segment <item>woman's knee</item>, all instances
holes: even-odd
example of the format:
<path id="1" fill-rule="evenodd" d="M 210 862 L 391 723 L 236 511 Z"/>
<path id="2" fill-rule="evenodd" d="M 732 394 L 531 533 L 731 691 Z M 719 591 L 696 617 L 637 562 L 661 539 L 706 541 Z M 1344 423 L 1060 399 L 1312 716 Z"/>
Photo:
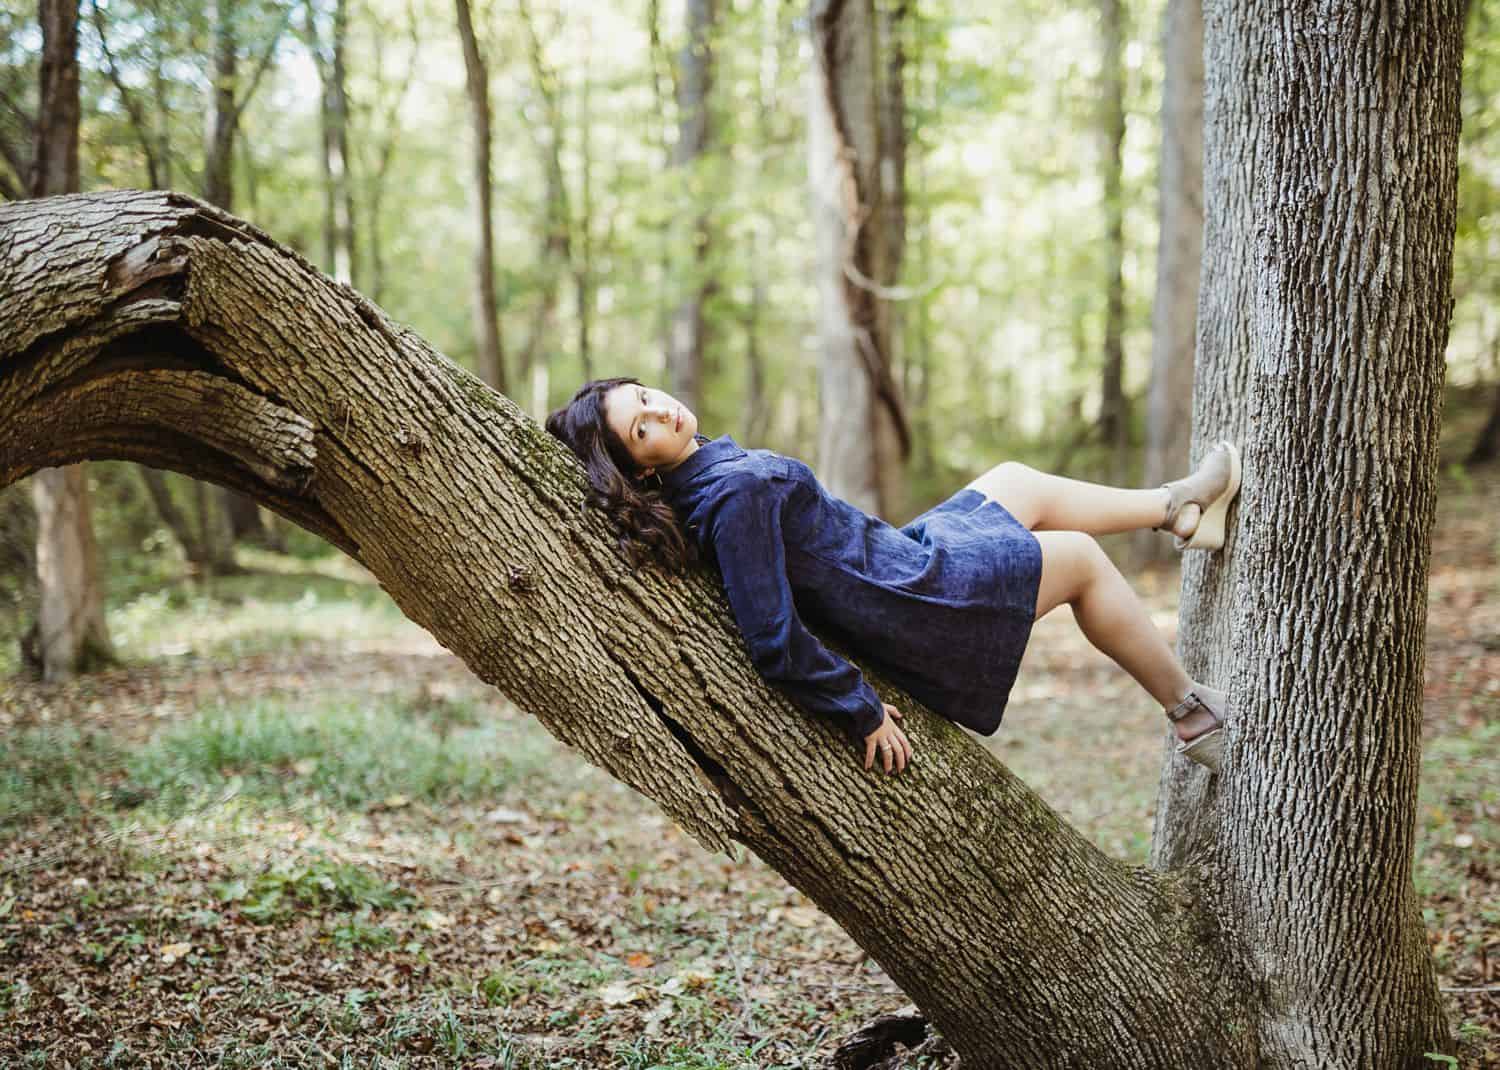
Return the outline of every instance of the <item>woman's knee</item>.
<path id="1" fill-rule="evenodd" d="M 1035 533 L 1042 550 L 1042 572 L 1035 616 L 1039 619 L 1058 605 L 1077 601 L 1105 568 L 1109 567 L 1109 559 L 1095 539 L 1086 533 L 1074 531 L 1046 531 Z"/>
<path id="2" fill-rule="evenodd" d="M 998 502 L 1024 526 L 1032 530 L 1040 517 L 1041 498 L 1037 492 L 1037 471 L 1020 462 L 1006 461 L 991 468 L 967 485 L 979 491 L 987 497 Z"/>

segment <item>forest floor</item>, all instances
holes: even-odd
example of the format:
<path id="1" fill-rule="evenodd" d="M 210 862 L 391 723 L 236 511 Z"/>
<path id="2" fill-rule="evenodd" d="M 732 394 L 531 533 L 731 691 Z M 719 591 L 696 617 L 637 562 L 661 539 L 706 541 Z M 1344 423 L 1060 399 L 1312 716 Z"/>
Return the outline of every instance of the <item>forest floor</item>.
<path id="1" fill-rule="evenodd" d="M 113 607 L 110 621 L 128 666 L 58 687 L 6 680 L 0 693 L 0 1066 L 407 1066 L 671 1068 L 823 1067 L 838 1041 L 870 1018 L 909 1002 L 879 967 L 808 900 L 755 857 L 707 853 L 645 800 L 552 739 L 408 620 L 350 564 L 261 556 L 252 575 L 172 588 Z M 1431 575 L 1416 879 L 1444 997 L 1468 1068 L 1500 1068 L 1500 537 L 1500 479 L 1445 481 Z M 983 743 L 1109 853 L 1145 861 L 1164 724 L 1126 677 L 1088 647 L 1065 611 L 1039 624 L 1003 728 Z M 1137 579 L 1159 625 L 1175 632 L 1176 575 L 1164 572 Z"/>

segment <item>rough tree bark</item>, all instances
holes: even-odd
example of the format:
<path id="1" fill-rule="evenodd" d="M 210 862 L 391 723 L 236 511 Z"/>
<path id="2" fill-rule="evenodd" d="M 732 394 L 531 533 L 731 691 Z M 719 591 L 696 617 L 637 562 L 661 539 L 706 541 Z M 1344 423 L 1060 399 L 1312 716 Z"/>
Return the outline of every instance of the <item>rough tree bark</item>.
<path id="1" fill-rule="evenodd" d="M 503 392 L 507 387 L 495 289 L 491 171 L 491 126 L 488 70 L 474 31 L 469 0 L 455 0 L 457 22 L 463 49 L 473 139 L 472 190 L 477 229 L 473 305 L 477 349 L 475 362 L 482 380 Z"/>
<path id="2" fill-rule="evenodd" d="M 1164 17 L 1163 44 L 1165 74 L 1161 102 L 1157 270 L 1152 323 L 1152 362 L 1147 404 L 1146 444 L 1142 486 L 1154 487 L 1178 477 L 1187 470 L 1191 446 L 1193 374 L 1203 227 L 1203 0 L 1168 0 Z M 1161 560 L 1171 553 L 1169 541 L 1152 532 L 1143 532 L 1133 545 L 1141 560 Z"/>
<path id="3" fill-rule="evenodd" d="M 687 291 L 673 311 L 669 340 L 668 366 L 673 393 L 693 410 L 701 412 L 704 407 L 705 343 L 706 323 L 704 307 L 714 282 L 707 272 L 711 248 L 709 198 L 718 195 L 702 172 L 701 163 L 710 148 L 714 133 L 711 98 L 714 76 L 713 34 L 716 20 L 716 0 L 688 0 L 685 11 L 686 39 L 679 61 L 676 81 L 679 133 L 673 156 L 673 166 L 686 173 L 687 208 L 683 211 L 680 227 L 687 230 L 687 241 L 678 243 L 688 249 L 687 266 L 678 270 L 679 287 Z"/>
<path id="4" fill-rule="evenodd" d="M 809 75 L 809 173 L 817 244 L 818 316 L 822 348 L 820 363 L 819 475 L 829 489 L 869 513 L 893 516 L 900 510 L 904 463 L 910 452 L 910 433 L 906 414 L 890 364 L 889 317 L 880 307 L 894 245 L 887 229 L 894 216 L 884 209 L 876 22 L 872 0 L 812 0 L 809 22 L 814 56 Z"/>
<path id="5" fill-rule="evenodd" d="M 1265 1066 L 1424 1066 L 1423 1052 L 1449 1050 L 1411 876 L 1420 732 L 1425 610 L 1455 218 L 1461 18 L 1457 0 L 1430 0 L 1371 9 L 1316 2 L 1257 20 L 1252 4 L 1205 3 L 1205 233 L 1195 397 L 1194 454 L 1221 437 L 1238 440 L 1245 457 L 1245 484 L 1225 554 L 1193 555 L 1185 564 L 1180 643 L 1188 672 L 1231 693 L 1224 775 L 1215 782 L 1175 761 L 1163 773 L 1153 858 L 1164 867 L 1200 860 L 1215 877 L 1214 909 L 1226 924 L 1228 958 L 1266 1000 L 1254 1037 Z"/>
<path id="6" fill-rule="evenodd" d="M 47 681 L 58 681 L 113 659 L 113 650 L 103 612 L 103 591 L 86 474 L 82 464 L 40 470 L 31 482 L 32 500 L 37 516 L 36 568 L 39 592 L 38 615 L 33 636 L 27 641 L 28 659 Z M 40 70 L 40 101 L 32 159 L 31 194 L 36 197 L 79 191 L 79 142 L 78 0 L 40 0 L 39 19 L 44 40 Z"/>

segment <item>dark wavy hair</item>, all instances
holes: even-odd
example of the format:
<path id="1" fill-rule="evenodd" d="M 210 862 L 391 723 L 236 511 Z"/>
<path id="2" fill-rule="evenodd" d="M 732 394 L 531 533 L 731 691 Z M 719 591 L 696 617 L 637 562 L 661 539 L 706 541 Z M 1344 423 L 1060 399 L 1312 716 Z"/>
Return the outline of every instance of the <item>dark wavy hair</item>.
<path id="1" fill-rule="evenodd" d="M 619 547 L 633 568 L 651 557 L 679 573 L 698 559 L 697 545 L 683 534 L 675 512 L 659 490 L 641 479 L 638 466 L 607 422 L 606 394 L 619 384 L 641 384 L 634 377 L 615 377 L 589 381 L 581 386 L 569 402 L 550 413 L 544 423 L 547 431 L 567 445 L 583 462 L 590 487 L 587 504 L 605 511 L 619 531 Z"/>

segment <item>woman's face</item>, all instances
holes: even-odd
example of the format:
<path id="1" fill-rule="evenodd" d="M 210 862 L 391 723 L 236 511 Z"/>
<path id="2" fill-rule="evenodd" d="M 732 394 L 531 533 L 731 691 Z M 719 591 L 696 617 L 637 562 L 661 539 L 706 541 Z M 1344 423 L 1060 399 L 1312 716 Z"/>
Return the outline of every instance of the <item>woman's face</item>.
<path id="1" fill-rule="evenodd" d="M 607 424 L 623 443 L 644 476 L 676 466 L 699 447 L 694 437 L 698 427 L 696 416 L 687 407 L 665 392 L 643 385 L 626 383 L 614 387 L 605 395 L 604 404 Z"/>

